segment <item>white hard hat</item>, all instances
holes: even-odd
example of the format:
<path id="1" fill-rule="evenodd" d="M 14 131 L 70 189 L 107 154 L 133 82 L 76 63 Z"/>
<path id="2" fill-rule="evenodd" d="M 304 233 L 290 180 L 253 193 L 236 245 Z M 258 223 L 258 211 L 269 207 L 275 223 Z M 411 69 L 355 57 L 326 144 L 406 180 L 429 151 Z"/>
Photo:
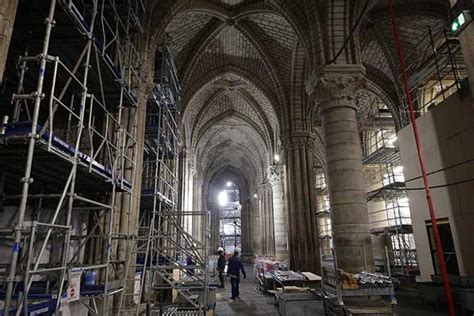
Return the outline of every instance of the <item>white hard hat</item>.
<path id="1" fill-rule="evenodd" d="M 222 252 L 225 250 L 221 247 L 218 247 L 217 252 Z"/>

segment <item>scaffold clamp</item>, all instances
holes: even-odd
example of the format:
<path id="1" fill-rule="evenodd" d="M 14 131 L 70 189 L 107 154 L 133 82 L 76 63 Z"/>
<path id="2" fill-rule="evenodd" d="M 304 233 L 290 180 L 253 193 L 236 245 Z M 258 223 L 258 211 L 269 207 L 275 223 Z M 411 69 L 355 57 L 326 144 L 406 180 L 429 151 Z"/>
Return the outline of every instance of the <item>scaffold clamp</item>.
<path id="1" fill-rule="evenodd" d="M 30 177 L 28 178 L 24 177 L 23 176 L 20 180 L 21 183 L 25 183 L 26 182 L 30 184 L 34 182 L 34 179 Z M 35 137 L 35 135 L 32 136 Z"/>

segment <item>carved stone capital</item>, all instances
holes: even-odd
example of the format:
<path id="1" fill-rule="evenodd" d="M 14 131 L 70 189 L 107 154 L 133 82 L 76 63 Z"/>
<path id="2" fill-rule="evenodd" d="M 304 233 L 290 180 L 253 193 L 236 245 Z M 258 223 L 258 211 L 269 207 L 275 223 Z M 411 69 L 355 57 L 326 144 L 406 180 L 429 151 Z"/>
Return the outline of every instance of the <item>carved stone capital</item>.
<path id="1" fill-rule="evenodd" d="M 356 109 L 356 92 L 365 83 L 365 68 L 361 65 L 328 65 L 312 74 L 306 83 L 306 91 L 315 102 L 320 111 L 323 112 L 335 107 L 351 107 Z"/>
<path id="2" fill-rule="evenodd" d="M 280 184 L 283 181 L 284 175 L 281 165 L 273 165 L 268 168 L 267 176 L 269 181 L 269 182 L 272 186 Z"/>
<path id="3" fill-rule="evenodd" d="M 295 131 L 293 132 L 287 133 L 281 136 L 282 143 L 285 149 L 289 150 L 298 149 L 304 147 L 314 147 L 315 145 L 315 140 L 316 138 L 314 134 L 309 132 L 303 131 Z"/>

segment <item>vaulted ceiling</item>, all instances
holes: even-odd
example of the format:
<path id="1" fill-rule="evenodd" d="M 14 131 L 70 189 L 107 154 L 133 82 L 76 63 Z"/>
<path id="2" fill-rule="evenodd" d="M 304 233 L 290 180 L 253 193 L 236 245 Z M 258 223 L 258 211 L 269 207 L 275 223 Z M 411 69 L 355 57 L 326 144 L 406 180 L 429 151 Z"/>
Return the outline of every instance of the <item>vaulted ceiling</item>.
<path id="1" fill-rule="evenodd" d="M 343 24 L 342 34 L 347 34 L 355 21 L 362 16 L 357 39 L 350 44 L 353 50 L 360 42 L 360 54 L 349 51 L 342 56 L 360 56 L 360 60 L 366 68 L 368 83 L 364 91 L 358 94 L 357 102 L 360 109 L 360 121 L 366 120 L 375 95 L 385 101 L 392 112 L 396 124 L 400 128 L 399 109 L 400 90 L 399 71 L 386 0 L 355 1 L 275 0 L 262 1 L 254 0 L 233 0 L 183 1 L 162 0 L 154 2 L 156 21 L 152 24 L 160 41 L 168 45 L 175 62 L 182 89 L 182 127 L 185 145 L 193 154 L 197 169 L 205 175 L 230 166 L 238 169 L 255 184 L 263 179 L 274 154 L 279 150 L 280 133 L 294 122 L 306 120 L 304 82 L 312 67 L 318 67 L 317 63 L 334 55 L 345 38 L 335 36 L 337 21 L 339 8 L 345 8 L 347 23 Z M 410 63 L 416 63 L 427 50 L 419 43 L 426 43 L 428 27 L 434 32 L 439 32 L 445 24 L 447 11 L 444 0 L 394 0 L 403 46 Z M 323 140 L 318 136 L 317 148 L 323 147 Z M 318 161 L 323 160 L 324 155 L 318 154 Z M 327 48 L 327 52 L 319 54 Z"/>
<path id="2" fill-rule="evenodd" d="M 391 110 L 398 128 L 401 127 L 399 108 L 399 101 L 402 97 L 400 77 L 400 70 L 388 7 L 386 1 L 379 0 L 375 2 L 362 21 L 359 33 L 361 44 L 362 62 L 367 71 L 367 76 L 372 93 L 359 94 L 358 99 L 359 106 L 362 110 L 370 108 L 374 94 L 383 99 Z M 448 17 L 447 1 L 441 0 L 394 0 L 397 19 L 397 27 L 399 32 L 405 60 L 409 72 L 414 71 L 426 55 L 432 52 L 429 34 L 430 31 L 438 39 L 446 25 Z"/>
<path id="3" fill-rule="evenodd" d="M 239 6 L 243 1 L 210 1 L 206 4 L 213 9 L 205 10 L 202 4 L 179 12 L 170 22 L 165 29 L 170 50 L 174 58 L 182 89 L 183 118 L 182 122 L 186 145 L 194 154 L 197 169 L 209 173 L 230 166 L 239 168 L 248 179 L 254 179 L 255 184 L 264 179 L 266 170 L 278 146 L 281 110 L 286 98 L 284 86 L 289 84 L 291 76 L 291 57 L 298 37 L 287 20 L 270 6 L 263 4 L 256 6 Z"/>

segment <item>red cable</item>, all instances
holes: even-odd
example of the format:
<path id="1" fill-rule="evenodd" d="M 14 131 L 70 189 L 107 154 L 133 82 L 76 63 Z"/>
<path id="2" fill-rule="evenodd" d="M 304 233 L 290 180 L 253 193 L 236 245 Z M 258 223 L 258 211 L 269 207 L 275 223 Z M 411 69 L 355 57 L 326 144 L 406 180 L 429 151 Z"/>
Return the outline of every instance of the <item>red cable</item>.
<path id="1" fill-rule="evenodd" d="M 396 23 L 396 17 L 393 4 L 393 0 L 389 0 L 389 9 L 391 20 L 392 28 L 401 69 L 407 101 L 409 107 L 410 117 L 416 144 L 418 157 L 422 173 L 423 182 L 431 220 L 432 224 L 439 265 L 444 286 L 444 290 L 449 310 L 449 316 L 455 316 L 455 309 L 445 261 L 436 218 L 435 212 L 429 187 L 428 179 L 425 164 L 422 153 L 422 147 L 420 141 L 416 120 L 409 87 L 408 75 L 406 71 L 400 37 Z"/>

